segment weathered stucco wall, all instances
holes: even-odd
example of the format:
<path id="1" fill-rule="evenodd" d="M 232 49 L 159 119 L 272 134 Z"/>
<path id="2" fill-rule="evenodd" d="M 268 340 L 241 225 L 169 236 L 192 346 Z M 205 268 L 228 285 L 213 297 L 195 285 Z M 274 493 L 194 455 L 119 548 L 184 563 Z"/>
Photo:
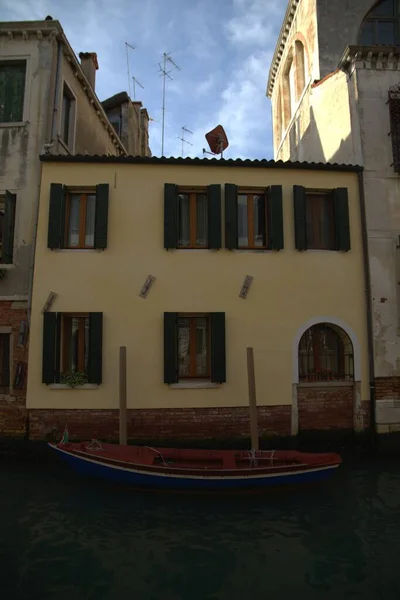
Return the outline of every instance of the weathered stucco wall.
<path id="1" fill-rule="evenodd" d="M 24 296 L 28 294 L 29 272 L 29 265 L 32 255 L 33 222 L 39 189 L 40 177 L 40 165 L 38 157 L 41 152 L 50 126 L 51 108 L 51 73 L 55 52 L 55 42 L 46 37 L 41 41 L 34 35 L 23 41 L 22 36 L 11 39 L 4 35 L 0 35 L 0 56 L 4 59 L 27 59 L 23 121 L 16 124 L 0 124 L 0 195 L 7 190 L 17 194 L 14 245 L 14 264 L 5 266 L 7 270 L 6 276 L 0 280 L 0 296 Z"/>
<path id="2" fill-rule="evenodd" d="M 101 114 L 97 114 L 96 108 L 91 102 L 83 88 L 81 83 L 75 75 L 75 66 L 63 55 L 61 74 L 61 83 L 59 92 L 58 135 L 61 133 L 63 84 L 65 82 L 75 98 L 74 144 L 69 149 L 69 153 L 74 154 L 117 154 L 116 146 L 113 142 L 106 128 L 102 123 L 100 118 Z M 57 149 L 52 152 L 65 154 L 67 150 L 60 140 Z"/>
<path id="3" fill-rule="evenodd" d="M 265 406 L 292 405 L 292 386 L 298 358 L 295 340 L 299 330 L 314 317 L 326 322 L 335 317 L 354 331 L 360 348 L 362 399 L 368 401 L 368 379 L 365 304 L 357 175 L 352 173 L 201 166 L 94 164 L 44 163 L 42 181 L 31 329 L 30 361 L 27 404 L 29 409 L 112 409 L 118 407 L 118 348 L 126 344 L 128 357 L 128 406 L 132 409 L 149 409 L 247 406 L 246 346 L 253 346 L 255 352 L 258 404 Z M 226 181 L 247 187 L 283 184 L 283 201 L 285 249 L 279 252 L 186 250 L 166 251 L 163 247 L 164 205 L 164 182 L 188 186 L 220 183 L 223 195 Z M 51 289 L 58 294 L 51 311 L 103 311 L 103 384 L 96 389 L 54 389 L 41 383 L 43 317 L 41 310 Z M 194 312 L 222 311 L 226 313 L 227 383 L 212 389 L 174 389 L 163 383 L 163 311 Z M 108 247 L 103 251 L 52 251 L 47 248 L 47 237 L 50 183 L 55 181 L 80 186 L 106 183 L 110 184 Z M 294 246 L 293 184 L 316 188 L 348 187 L 352 246 L 349 252 L 298 252 Z M 154 275 L 156 280 L 146 300 L 139 297 L 139 292 L 148 274 Z M 252 274 L 254 281 L 246 300 L 239 299 L 239 292 L 246 274 Z"/>

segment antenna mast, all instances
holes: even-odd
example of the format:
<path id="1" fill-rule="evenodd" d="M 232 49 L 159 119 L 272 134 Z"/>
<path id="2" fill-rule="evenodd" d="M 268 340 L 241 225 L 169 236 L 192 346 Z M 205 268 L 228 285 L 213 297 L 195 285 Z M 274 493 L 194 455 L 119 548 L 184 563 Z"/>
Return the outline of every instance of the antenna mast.
<path id="1" fill-rule="evenodd" d="M 128 80 L 128 93 L 130 97 L 130 89 L 131 81 L 130 72 L 129 59 L 128 48 L 132 49 L 130 50 L 135 50 L 136 48 L 126 42 L 125 41 L 126 51 L 127 68 Z"/>
<path id="2" fill-rule="evenodd" d="M 182 158 L 184 155 L 184 143 L 188 144 L 192 146 L 193 146 L 193 144 L 187 140 L 185 138 L 185 132 L 192 134 L 194 133 L 185 127 L 187 126 L 182 126 L 181 131 L 182 131 L 181 136 L 180 138 L 178 135 L 178 140 L 179 138 L 182 142 Z"/>
<path id="3" fill-rule="evenodd" d="M 132 77 L 133 83 L 133 98 L 135 101 L 136 97 L 136 84 L 138 84 L 143 90 L 144 88 L 144 86 L 134 77 Z"/>
<path id="4" fill-rule="evenodd" d="M 163 77 L 163 94 L 162 117 L 162 134 L 161 155 L 164 156 L 164 138 L 165 116 L 165 105 L 166 83 L 166 77 L 172 80 L 173 79 L 170 75 L 173 69 L 181 70 L 179 66 L 174 62 L 170 55 L 172 53 L 167 53 L 163 52 L 163 67 L 159 62 L 159 67 L 160 73 Z M 172 65 L 172 69 L 169 71 L 167 71 L 167 64 L 168 66 Z"/>

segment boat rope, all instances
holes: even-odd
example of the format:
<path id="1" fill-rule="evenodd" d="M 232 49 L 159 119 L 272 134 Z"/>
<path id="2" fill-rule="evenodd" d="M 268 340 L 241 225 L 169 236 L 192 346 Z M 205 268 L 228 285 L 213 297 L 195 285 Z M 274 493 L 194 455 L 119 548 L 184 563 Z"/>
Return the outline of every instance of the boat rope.
<path id="1" fill-rule="evenodd" d="M 90 443 L 86 446 L 86 449 L 91 450 L 102 450 L 103 448 L 101 443 L 96 439 L 92 439 Z"/>
<path id="2" fill-rule="evenodd" d="M 162 462 L 164 466 L 168 466 L 168 465 L 165 460 L 161 452 L 153 447 L 147 446 L 146 447 L 154 452 L 160 457 Z"/>

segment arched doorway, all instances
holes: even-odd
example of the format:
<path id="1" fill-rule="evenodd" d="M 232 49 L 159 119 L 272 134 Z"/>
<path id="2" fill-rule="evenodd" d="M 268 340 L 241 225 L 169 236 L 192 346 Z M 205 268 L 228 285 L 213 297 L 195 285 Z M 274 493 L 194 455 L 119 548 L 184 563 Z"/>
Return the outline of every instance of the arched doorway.
<path id="1" fill-rule="evenodd" d="M 352 340 L 345 330 L 339 326 L 328 322 L 320 322 L 312 325 L 306 329 L 299 340 L 297 352 L 298 368 L 297 402 L 298 412 L 298 428 L 304 430 L 352 429 L 354 421 L 354 352 Z"/>

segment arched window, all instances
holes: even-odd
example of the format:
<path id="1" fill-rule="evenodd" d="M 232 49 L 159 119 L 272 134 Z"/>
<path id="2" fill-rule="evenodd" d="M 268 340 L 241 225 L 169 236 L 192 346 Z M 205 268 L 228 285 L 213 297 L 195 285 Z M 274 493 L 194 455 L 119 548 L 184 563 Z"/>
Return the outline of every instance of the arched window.
<path id="1" fill-rule="evenodd" d="M 305 72 L 305 54 L 304 47 L 301 41 L 296 40 L 295 45 L 296 69 L 296 100 L 298 101 L 300 98 L 305 86 L 306 73 Z"/>
<path id="2" fill-rule="evenodd" d="M 284 130 L 286 130 L 290 122 L 293 113 L 294 97 L 294 89 L 293 85 L 294 77 L 294 71 L 293 56 L 289 55 L 284 68 L 282 89 L 283 95 L 283 120 Z"/>
<path id="3" fill-rule="evenodd" d="M 394 45 L 399 43 L 400 39 L 400 0 L 380 0 L 367 15 L 361 27 L 359 37 L 359 43 L 362 45 Z"/>
<path id="4" fill-rule="evenodd" d="M 304 333 L 300 341 L 298 354 L 299 362 L 299 382 L 350 381 L 354 380 L 354 372 L 353 349 L 351 340 L 344 330 L 332 324 L 323 323 L 311 327 Z"/>
<path id="5" fill-rule="evenodd" d="M 276 112 L 275 118 L 276 124 L 276 132 L 278 144 L 281 142 L 283 134 L 282 111 L 282 97 L 281 90 L 279 89 L 276 106 L 275 112 Z"/>

